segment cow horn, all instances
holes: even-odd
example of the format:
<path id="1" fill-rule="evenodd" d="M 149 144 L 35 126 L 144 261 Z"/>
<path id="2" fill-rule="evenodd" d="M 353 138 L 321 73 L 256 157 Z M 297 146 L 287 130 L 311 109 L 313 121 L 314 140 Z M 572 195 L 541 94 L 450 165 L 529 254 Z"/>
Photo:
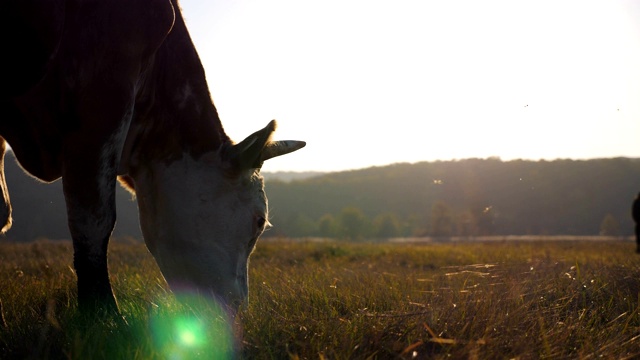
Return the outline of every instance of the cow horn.
<path id="1" fill-rule="evenodd" d="M 270 141 L 271 136 L 276 128 L 276 121 L 272 119 L 266 127 L 256 132 L 249 136 L 241 142 L 233 146 L 228 154 L 229 158 L 233 161 L 239 169 L 259 169 L 264 161 L 274 157 L 290 153 L 303 147 L 307 144 L 302 141 Z"/>
<path id="2" fill-rule="evenodd" d="M 300 149 L 306 145 L 306 142 L 302 141 L 290 140 L 286 140 L 282 141 L 271 141 L 267 143 L 262 151 L 261 156 L 261 163 L 267 160 L 278 156 L 287 154 Z"/>

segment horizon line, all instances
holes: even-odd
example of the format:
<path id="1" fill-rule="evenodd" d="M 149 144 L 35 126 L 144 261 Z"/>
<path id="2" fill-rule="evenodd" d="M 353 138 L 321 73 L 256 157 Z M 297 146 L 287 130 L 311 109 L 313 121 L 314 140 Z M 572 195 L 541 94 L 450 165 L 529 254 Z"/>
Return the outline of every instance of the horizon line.
<path id="1" fill-rule="evenodd" d="M 502 162 L 522 161 L 531 162 L 541 162 L 568 161 L 585 161 L 608 160 L 619 159 L 640 160 L 640 156 L 627 156 L 619 155 L 621 156 L 600 157 L 580 158 L 560 157 L 549 159 L 551 158 L 540 158 L 536 159 L 524 158 L 510 158 L 504 159 L 499 156 L 479 157 L 440 159 L 409 161 L 399 161 L 390 163 L 374 165 L 375 164 L 349 168 L 341 168 L 326 170 L 311 169 L 305 170 L 264 170 L 263 173 L 329 173 L 355 171 L 376 168 L 405 164 L 412 165 L 423 163 L 456 162 L 471 160 L 496 160 Z"/>

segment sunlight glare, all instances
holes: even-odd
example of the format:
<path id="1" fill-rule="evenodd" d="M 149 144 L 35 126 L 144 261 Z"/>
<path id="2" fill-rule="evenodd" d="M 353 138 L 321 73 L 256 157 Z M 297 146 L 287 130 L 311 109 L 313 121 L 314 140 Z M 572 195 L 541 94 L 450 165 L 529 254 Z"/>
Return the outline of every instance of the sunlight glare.
<path id="1" fill-rule="evenodd" d="M 624 0 L 602 2 L 577 0 L 524 2 L 502 1 L 407 2 L 355 1 L 302 2 L 290 0 L 230 2 L 214 6 L 202 0 L 185 0 L 182 4 L 211 85 L 211 91 L 230 138 L 240 140 L 272 118 L 282 121 L 276 137 L 303 139 L 309 144 L 305 151 L 269 162 L 268 170 L 340 170 L 402 162 L 498 157 L 504 160 L 640 156 L 637 144 L 640 84 L 640 37 L 637 32 L 640 7 Z M 348 144 L 352 152 L 331 144 Z"/>
<path id="2" fill-rule="evenodd" d="M 175 329 L 177 338 L 181 344 L 187 347 L 194 347 L 201 346 L 206 340 L 203 323 L 197 319 L 193 317 L 184 317 L 176 319 L 175 324 Z"/>
<path id="3" fill-rule="evenodd" d="M 189 295 L 178 295 L 180 303 L 176 302 L 175 306 L 169 306 L 164 313 L 158 314 L 151 319 L 151 324 L 155 348 L 163 358 L 175 360 L 200 359 L 228 359 L 234 357 L 234 339 L 232 327 L 227 315 L 215 301 L 209 301 L 200 297 Z"/>

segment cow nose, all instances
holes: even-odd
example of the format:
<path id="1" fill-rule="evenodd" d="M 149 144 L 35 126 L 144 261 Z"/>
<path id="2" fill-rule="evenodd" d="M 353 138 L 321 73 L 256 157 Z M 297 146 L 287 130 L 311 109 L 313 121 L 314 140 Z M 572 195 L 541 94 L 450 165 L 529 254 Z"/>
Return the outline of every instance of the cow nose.
<path id="1" fill-rule="evenodd" d="M 242 307 L 245 303 L 244 299 L 243 298 L 235 297 L 227 297 L 227 299 L 225 299 L 226 309 L 227 307 L 227 313 L 230 317 L 231 318 L 235 318 L 240 311 L 241 311 Z"/>
<path id="2" fill-rule="evenodd" d="M 241 277 L 235 281 L 232 291 L 228 294 L 227 301 L 228 306 L 232 307 L 234 310 L 238 310 L 243 303 L 247 302 L 248 298 L 248 289 L 246 281 Z"/>
<path id="3" fill-rule="evenodd" d="M 238 312 L 244 302 L 242 299 L 233 299 L 230 303 L 230 305 L 236 313 L 237 312 Z"/>

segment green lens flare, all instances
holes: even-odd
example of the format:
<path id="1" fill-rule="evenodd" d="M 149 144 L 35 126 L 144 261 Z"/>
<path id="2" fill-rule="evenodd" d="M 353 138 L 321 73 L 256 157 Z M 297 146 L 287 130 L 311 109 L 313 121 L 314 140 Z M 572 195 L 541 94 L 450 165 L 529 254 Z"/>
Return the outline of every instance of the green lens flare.
<path id="1" fill-rule="evenodd" d="M 229 359 L 234 358 L 234 339 L 231 321 L 215 302 L 208 301 L 204 303 L 202 298 L 182 295 L 178 297 L 179 301 L 168 305 L 162 312 L 154 316 L 150 321 L 154 342 L 154 346 L 160 358 L 175 360 L 200 359 Z"/>
<path id="2" fill-rule="evenodd" d="M 205 344 L 206 340 L 206 334 L 204 326 L 198 319 L 191 317 L 183 317 L 175 320 L 174 328 L 176 332 L 176 337 L 180 344 L 187 347 L 199 347 Z"/>

